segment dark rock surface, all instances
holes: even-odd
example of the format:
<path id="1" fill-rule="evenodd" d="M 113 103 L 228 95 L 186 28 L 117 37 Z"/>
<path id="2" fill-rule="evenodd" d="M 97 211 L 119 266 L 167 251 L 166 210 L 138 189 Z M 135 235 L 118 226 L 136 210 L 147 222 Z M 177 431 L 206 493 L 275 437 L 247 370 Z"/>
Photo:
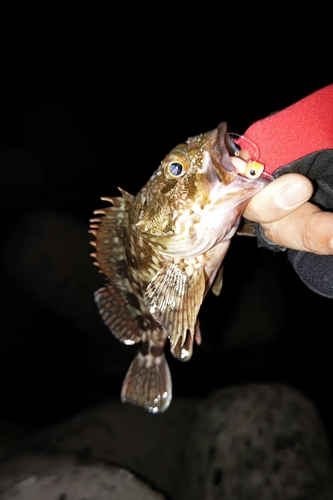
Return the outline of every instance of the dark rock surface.
<path id="1" fill-rule="evenodd" d="M 59 453 L 75 457 L 79 462 L 100 463 L 113 463 L 130 470 L 147 480 L 159 490 L 170 494 L 172 499 L 180 491 L 183 478 L 179 471 L 179 467 L 184 461 L 184 455 L 192 428 L 192 423 L 197 411 L 197 401 L 188 402 L 176 399 L 174 403 L 164 415 L 151 415 L 138 408 L 114 401 L 83 413 L 55 427 L 46 429 L 27 441 L 22 448 L 13 453 L 48 454 L 52 456 Z M 0 468 L 0 472 L 6 469 L 7 460 L 11 461 L 10 454 L 3 456 L 4 464 Z"/>
<path id="2" fill-rule="evenodd" d="M 185 461 L 183 498 L 198 499 L 202 498 L 230 500 L 234 499 L 261 500 L 267 499 L 284 500 L 305 499 L 328 500 L 333 498 L 333 470 L 327 438 L 313 404 L 296 391 L 281 385 L 252 385 L 228 388 L 217 392 L 200 405 L 195 426 L 187 447 L 188 452 Z"/>
<path id="3" fill-rule="evenodd" d="M 26 455 L 9 464 L 6 471 L 2 471 L 4 476 L 1 481 L 0 492 L 2 500 L 106 500 L 164 500 L 164 496 L 156 492 L 128 471 L 117 467 L 96 463 L 92 465 L 81 465 L 69 457 L 53 457 Z"/>
<path id="4" fill-rule="evenodd" d="M 217 391 L 204 400 L 180 400 L 176 398 L 167 412 L 162 415 L 151 415 L 131 406 L 113 402 L 85 412 L 53 428 L 47 429 L 26 441 L 23 446 L 4 455 L 0 467 L 0 491 L 10 491 L 16 481 L 22 481 L 37 474 L 44 459 L 43 476 L 48 477 L 53 474 L 52 456 L 71 457 L 71 464 L 88 465 L 98 469 L 100 464 L 114 464 L 132 471 L 174 500 L 219 499 L 231 500 L 245 498 L 249 500 L 293 500 L 303 498 L 309 500 L 331 500 L 333 496 L 333 467 L 326 435 L 313 404 L 296 391 L 285 386 L 251 384 Z M 58 477 L 71 475 L 71 468 L 64 467 Z M 106 470 L 103 465 L 100 473 L 104 477 Z M 42 496 L 34 500 L 45 500 Z"/>

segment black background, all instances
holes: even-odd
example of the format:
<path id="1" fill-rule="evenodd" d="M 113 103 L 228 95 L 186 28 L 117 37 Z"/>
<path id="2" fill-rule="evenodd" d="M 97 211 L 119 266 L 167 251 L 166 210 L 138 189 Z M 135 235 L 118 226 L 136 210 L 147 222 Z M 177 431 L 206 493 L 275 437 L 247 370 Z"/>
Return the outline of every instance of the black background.
<path id="1" fill-rule="evenodd" d="M 0 166 L 3 249 L 22 216 L 32 211 L 48 208 L 70 216 L 87 225 L 94 209 L 101 207 L 99 197 L 116 195 L 117 185 L 134 194 L 138 191 L 171 148 L 188 137 L 215 128 L 220 121 L 227 120 L 229 131 L 241 133 L 254 121 L 283 108 L 333 81 L 327 14 L 309 7 L 309 11 L 260 9 L 221 2 L 183 5 L 173 8 L 166 2 L 80 5 L 34 2 L 12 5 L 12 11 L 2 15 L 1 80 L 1 147 L 3 162 Z M 208 394 L 213 388 L 252 381 L 286 383 L 298 389 L 315 401 L 327 429 L 332 434 L 332 356 L 331 301 L 311 293 L 297 278 L 284 256 L 257 249 L 256 242 L 235 238 L 225 262 L 225 284 L 220 298 L 208 297 L 201 314 L 205 341 L 188 365 L 183 365 L 169 358 L 174 384 L 174 393 L 185 397 Z M 36 430 L 119 393 L 124 371 L 116 378 L 89 363 L 89 353 L 80 330 L 45 306 L 33 291 L 34 281 L 27 288 L 6 266 L 6 259 L 2 259 L 1 269 L 4 317 L 0 343 L 0 417 L 30 430 Z M 224 329 L 233 323 L 241 290 L 259 273 L 268 269 L 270 273 L 257 304 L 267 303 L 268 314 L 277 321 L 278 334 L 271 340 L 224 350 L 221 340 Z M 251 296 L 249 322 L 257 314 L 256 297 Z M 19 313 L 30 304 L 34 312 L 24 320 Z M 117 342 L 105 331 L 110 352 Z M 5 161 L 14 154 L 16 161 Z M 14 322 L 8 321 L 8 311 Z"/>

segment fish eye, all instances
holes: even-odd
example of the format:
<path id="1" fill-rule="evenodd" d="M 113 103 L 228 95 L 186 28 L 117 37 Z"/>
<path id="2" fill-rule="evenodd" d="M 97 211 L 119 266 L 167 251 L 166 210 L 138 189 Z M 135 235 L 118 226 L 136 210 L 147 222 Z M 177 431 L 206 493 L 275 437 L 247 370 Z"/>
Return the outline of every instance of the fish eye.
<path id="1" fill-rule="evenodd" d="M 179 177 L 183 172 L 183 166 L 181 163 L 177 162 L 173 162 L 169 164 L 167 169 L 170 176 L 175 177 Z"/>
<path id="2" fill-rule="evenodd" d="M 176 154 L 171 154 L 163 163 L 163 172 L 165 177 L 169 180 L 173 180 L 177 179 L 181 177 L 185 174 L 188 169 L 189 165 L 189 161 L 187 159 L 184 155 Z"/>

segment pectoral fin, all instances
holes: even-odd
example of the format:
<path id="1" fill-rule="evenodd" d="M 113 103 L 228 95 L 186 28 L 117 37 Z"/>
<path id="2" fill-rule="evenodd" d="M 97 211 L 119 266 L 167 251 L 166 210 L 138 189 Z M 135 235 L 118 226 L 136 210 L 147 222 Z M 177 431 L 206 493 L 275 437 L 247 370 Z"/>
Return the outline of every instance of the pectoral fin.
<path id="1" fill-rule="evenodd" d="M 167 263 L 155 276 L 147 288 L 145 296 L 145 302 L 151 314 L 155 319 L 170 336 L 172 350 L 177 345 L 182 346 L 185 344 L 188 330 L 192 338 L 194 334 L 196 320 L 202 302 L 205 289 L 205 281 L 203 268 L 197 268 L 193 270 L 193 274 L 190 276 L 176 264 L 172 263 Z"/>

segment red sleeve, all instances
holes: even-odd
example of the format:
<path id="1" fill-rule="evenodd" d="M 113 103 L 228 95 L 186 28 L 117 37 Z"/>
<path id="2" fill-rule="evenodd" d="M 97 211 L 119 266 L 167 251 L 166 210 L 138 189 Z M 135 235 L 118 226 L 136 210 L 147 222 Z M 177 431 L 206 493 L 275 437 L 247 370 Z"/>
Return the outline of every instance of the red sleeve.
<path id="1" fill-rule="evenodd" d="M 333 149 L 333 83 L 313 93 L 283 110 L 254 123 L 248 128 L 243 137 L 250 140 L 242 145 L 242 139 L 236 142 L 244 149 L 248 149 L 251 141 L 257 145 L 259 152 L 258 162 L 265 164 L 265 172 L 272 174 L 278 168 L 314 152 L 325 149 Z"/>

